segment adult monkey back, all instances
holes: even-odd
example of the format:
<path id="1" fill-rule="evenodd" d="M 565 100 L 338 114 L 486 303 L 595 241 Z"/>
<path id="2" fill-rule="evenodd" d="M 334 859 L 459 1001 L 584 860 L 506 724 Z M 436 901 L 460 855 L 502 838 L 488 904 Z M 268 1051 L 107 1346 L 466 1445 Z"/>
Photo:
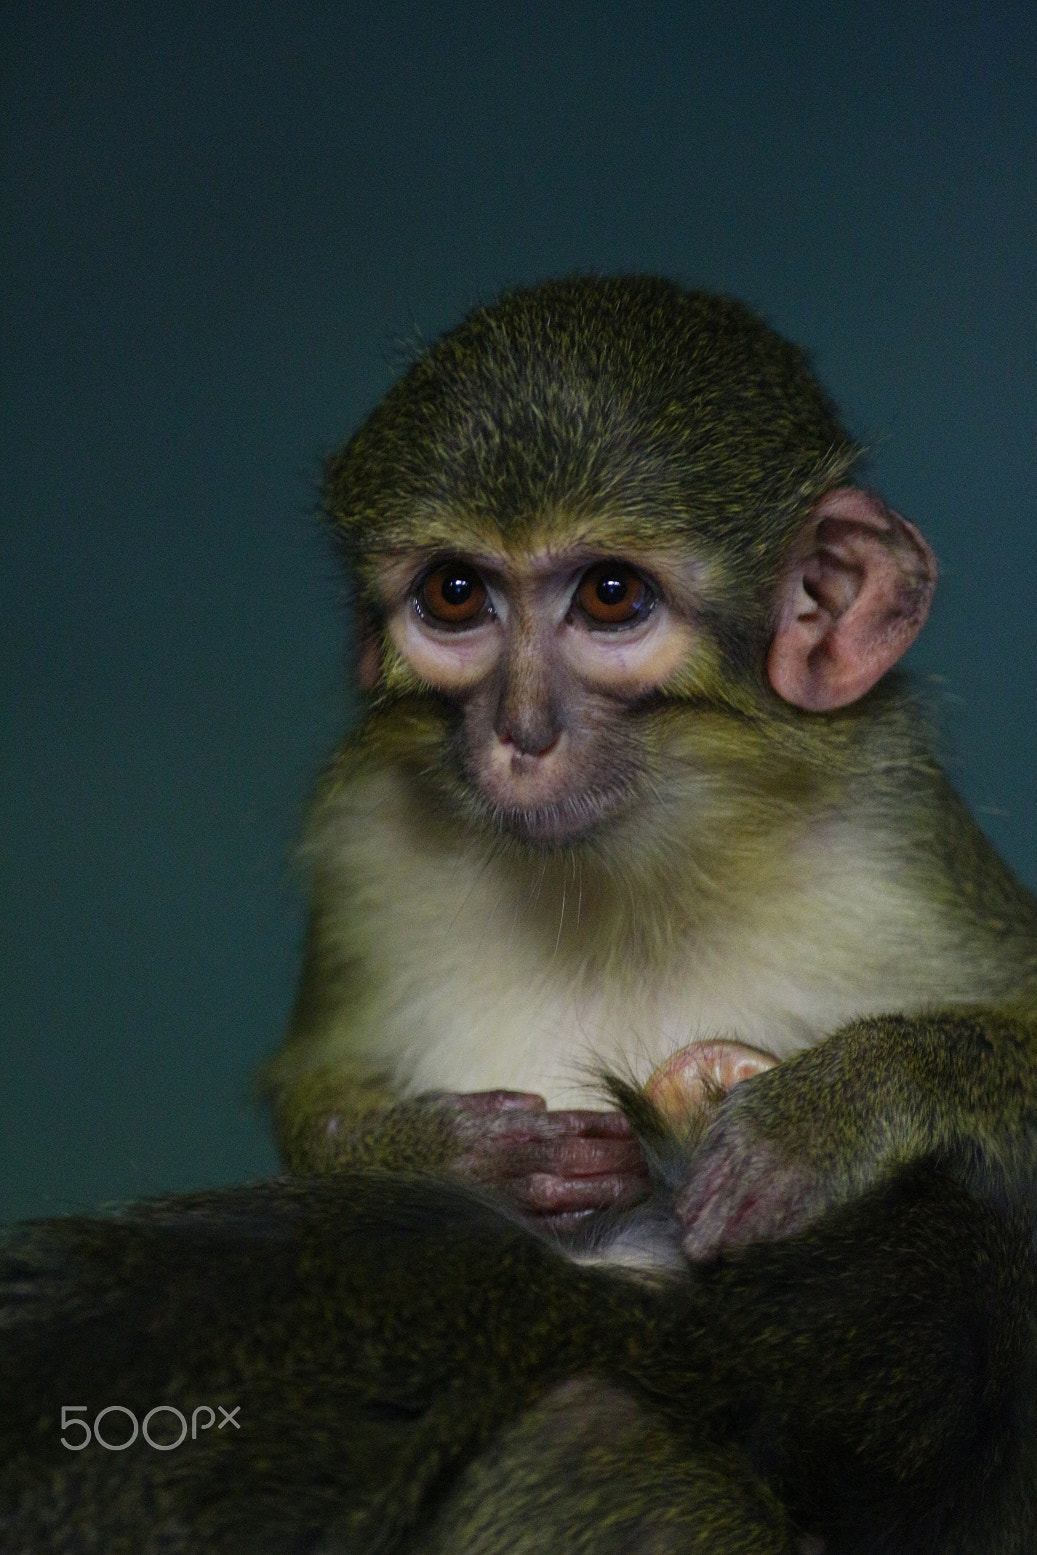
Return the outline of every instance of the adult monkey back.
<path id="1" fill-rule="evenodd" d="M 989 846 L 941 772 L 918 710 L 891 669 L 924 623 L 936 576 L 932 553 L 915 528 L 850 479 L 860 454 L 800 354 L 736 301 L 637 278 L 567 280 L 505 295 L 421 355 L 327 470 L 326 503 L 356 584 L 367 717 L 330 768 L 314 806 L 306 849 L 313 894 L 304 972 L 291 1034 L 266 1073 L 282 1151 L 293 1169 L 356 1161 L 452 1169 L 502 1186 L 527 1208 L 558 1216 L 634 1198 L 644 1190 L 639 1155 L 618 1115 L 543 1110 L 574 1105 L 587 1061 L 655 1063 L 690 1040 L 731 1035 L 787 1060 L 733 1091 L 706 1137 L 684 1201 L 690 1246 L 699 1250 L 793 1227 L 902 1159 L 968 1134 L 995 1153 L 1024 1192 L 1032 1181 L 1037 1062 L 1037 905 Z"/>
<path id="2" fill-rule="evenodd" d="M 1037 1336 L 1032 1219 L 1005 1207 L 998 1166 L 969 1147 L 905 1166 L 795 1236 L 764 1241 L 706 1264 L 682 1261 L 684 1220 L 663 1180 L 650 1208 L 625 1211 L 613 1227 L 653 1275 L 578 1266 L 524 1218 L 462 1184 L 425 1175 L 338 1171 L 155 1201 L 106 1217 L 31 1223 L 0 1239 L 0 1546 L 10 1555 L 300 1555 L 765 1555 L 1032 1555 L 1037 1535 Z M 650 1154 L 682 1177 L 684 1153 L 632 1092 L 625 1098 Z M 656 1262 L 659 1236 L 672 1257 L 665 1277 Z"/>

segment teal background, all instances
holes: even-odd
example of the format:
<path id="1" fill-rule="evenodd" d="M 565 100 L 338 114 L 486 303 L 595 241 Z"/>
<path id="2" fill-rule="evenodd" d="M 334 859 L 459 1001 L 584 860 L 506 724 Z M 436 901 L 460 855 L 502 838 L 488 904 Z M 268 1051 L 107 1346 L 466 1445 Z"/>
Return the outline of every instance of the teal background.
<path id="1" fill-rule="evenodd" d="M 784 3 L 310 3 L 40 2 L 0 10 L 3 431 L 0 451 L 3 927 L 0 1014 L 0 1217 L 63 1211 L 115 1198 L 236 1178 L 273 1168 L 274 1154 L 248 1091 L 254 1064 L 277 1043 L 291 998 L 302 916 L 290 856 L 306 792 L 350 714 L 340 580 L 313 516 L 319 462 L 379 398 L 412 348 L 506 285 L 577 269 L 659 271 L 742 295 L 807 347 L 854 430 L 873 444 L 871 479 L 933 539 L 945 570 L 933 620 L 913 658 L 940 702 L 958 782 L 1013 865 L 1035 885 L 1035 364 L 1037 360 L 1037 11 L 1024 4 Z"/>

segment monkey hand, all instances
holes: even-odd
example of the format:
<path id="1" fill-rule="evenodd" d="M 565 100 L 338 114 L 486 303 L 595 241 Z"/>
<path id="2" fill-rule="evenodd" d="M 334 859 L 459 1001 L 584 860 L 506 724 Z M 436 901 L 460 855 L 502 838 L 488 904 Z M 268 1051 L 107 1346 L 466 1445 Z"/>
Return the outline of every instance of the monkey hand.
<path id="1" fill-rule="evenodd" d="M 817 1168 L 792 1156 L 778 1142 L 758 1134 L 743 1108 L 734 1099 L 724 1107 L 694 1156 L 690 1177 L 675 1202 L 685 1256 L 694 1261 L 704 1261 L 755 1240 L 789 1235 L 807 1225 L 830 1202 L 828 1182 Z"/>
<path id="2" fill-rule="evenodd" d="M 788 1236 L 809 1224 L 829 1206 L 867 1190 L 896 1165 L 936 1150 L 966 1146 L 976 1172 L 988 1160 L 1003 1177 L 1008 1190 L 1027 1194 L 1037 1152 L 1037 1022 L 1031 1012 L 974 1008 L 931 1012 L 917 1017 L 894 1015 L 856 1020 L 817 1045 L 736 1086 L 721 1104 L 694 1155 L 676 1206 L 688 1258 L 702 1260 L 760 1238 Z"/>
<path id="3" fill-rule="evenodd" d="M 636 1203 L 648 1195 L 650 1183 L 642 1152 L 627 1120 L 618 1111 L 549 1111 L 543 1098 L 531 1093 L 492 1091 L 441 1096 L 438 1101 L 454 1110 L 460 1151 L 448 1165 L 451 1171 L 500 1190 L 523 1210 L 562 1230 L 591 1211 Z"/>
<path id="4" fill-rule="evenodd" d="M 815 1047 L 739 1084 L 721 1103 L 692 1158 L 688 1177 L 676 1200 L 686 1256 L 700 1261 L 758 1239 L 789 1236 L 807 1226 L 831 1205 L 867 1188 L 891 1165 L 952 1137 L 964 1115 L 954 1096 L 954 1064 L 948 1044 L 952 1021 L 938 1018 L 881 1017 L 854 1022 Z"/>
<path id="5" fill-rule="evenodd" d="M 320 1075 L 296 1083 L 276 1111 L 278 1140 L 287 1169 L 302 1174 L 346 1167 L 448 1173 L 494 1188 L 527 1213 L 550 1221 L 557 1230 L 590 1211 L 635 1203 L 649 1194 L 649 1178 L 641 1148 L 623 1114 L 613 1111 L 549 1111 L 541 1095 L 502 1090 L 473 1093 L 430 1092 L 397 1101 L 378 1082 L 342 1082 L 339 1078 Z"/>

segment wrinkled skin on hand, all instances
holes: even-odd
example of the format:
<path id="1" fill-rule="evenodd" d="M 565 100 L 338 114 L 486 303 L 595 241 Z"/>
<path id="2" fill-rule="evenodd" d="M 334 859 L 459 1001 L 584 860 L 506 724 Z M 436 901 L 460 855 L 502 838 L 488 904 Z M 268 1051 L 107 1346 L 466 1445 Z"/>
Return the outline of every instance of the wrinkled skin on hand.
<path id="1" fill-rule="evenodd" d="M 683 1250 L 688 1258 L 703 1261 L 756 1240 L 791 1235 L 805 1227 L 849 1189 L 849 1160 L 842 1162 L 837 1140 L 852 1153 L 851 1138 L 856 1133 L 863 1139 L 863 1120 L 852 1118 L 853 1104 L 838 1082 L 830 1044 L 838 1045 L 837 1038 L 759 1073 L 723 1098 L 695 1153 L 688 1181 L 677 1197 L 676 1210 L 684 1231 Z"/>
<path id="2" fill-rule="evenodd" d="M 548 1218 L 560 1228 L 592 1211 L 636 1203 L 649 1192 L 649 1179 L 642 1152 L 626 1119 L 618 1111 L 548 1110 L 543 1096 L 503 1090 L 443 1096 L 439 1102 L 455 1111 L 459 1148 L 448 1169 L 502 1192 L 527 1213 Z"/>
<path id="3" fill-rule="evenodd" d="M 775 1067 L 775 1056 L 739 1043 L 719 1040 L 692 1044 L 676 1052 L 654 1071 L 643 1089 L 669 1122 L 679 1128 L 697 1124 L 705 1133 L 694 1155 L 691 1178 L 677 1199 L 677 1212 L 685 1231 L 683 1246 L 686 1256 L 702 1260 L 760 1237 L 787 1234 L 802 1224 L 815 1183 L 812 1174 L 794 1161 L 784 1159 L 779 1148 L 765 1137 L 757 1137 L 752 1124 L 754 1088 L 741 1085 Z M 740 1086 L 740 1100 L 731 1094 Z"/>
<path id="4" fill-rule="evenodd" d="M 448 1169 L 504 1193 L 526 1213 L 547 1218 L 560 1229 L 590 1212 L 633 1205 L 648 1195 L 650 1183 L 641 1150 L 624 1116 L 614 1111 L 550 1110 L 537 1094 L 501 1091 L 440 1096 L 440 1104 L 453 1110 L 459 1149 Z M 679 1125 L 715 1108 L 724 1095 L 743 1080 L 775 1064 L 772 1056 L 738 1043 L 717 1040 L 690 1044 L 674 1053 L 655 1070 L 643 1089 L 668 1120 Z"/>
<path id="5" fill-rule="evenodd" d="M 646 1196 L 651 1186 L 641 1150 L 624 1116 L 614 1111 L 550 1110 L 537 1094 L 501 1091 L 443 1096 L 441 1102 L 455 1110 L 461 1149 L 449 1169 L 501 1191 L 527 1213 L 548 1218 L 559 1228 L 593 1211 L 636 1204 Z M 671 1055 L 651 1075 L 644 1090 L 667 1119 L 679 1125 L 713 1107 L 738 1083 L 774 1064 L 773 1056 L 738 1043 L 717 1040 L 690 1044 Z"/>
<path id="6" fill-rule="evenodd" d="M 564 1228 L 566 1221 L 600 1209 L 636 1203 L 647 1195 L 650 1184 L 642 1152 L 625 1117 L 617 1111 L 549 1111 L 542 1095 L 500 1089 L 473 1093 L 431 1092 L 397 1102 L 378 1084 L 341 1094 L 336 1085 L 319 1078 L 297 1092 L 298 1106 L 282 1120 L 280 1142 L 286 1165 L 293 1172 L 308 1173 L 349 1168 L 446 1173 L 495 1189 L 528 1215 L 546 1218 Z"/>
<path id="7" fill-rule="evenodd" d="M 501 1191 L 527 1213 L 548 1218 L 560 1228 L 592 1211 L 634 1205 L 648 1194 L 650 1183 L 642 1153 L 625 1118 L 615 1111 L 550 1110 L 537 1094 L 503 1091 L 446 1095 L 439 1100 L 454 1110 L 460 1149 L 448 1169 Z M 716 1040 L 692 1043 L 670 1055 L 652 1074 L 643 1089 L 665 1117 L 678 1127 L 714 1109 L 733 1086 L 775 1064 L 774 1056 L 735 1042 Z"/>

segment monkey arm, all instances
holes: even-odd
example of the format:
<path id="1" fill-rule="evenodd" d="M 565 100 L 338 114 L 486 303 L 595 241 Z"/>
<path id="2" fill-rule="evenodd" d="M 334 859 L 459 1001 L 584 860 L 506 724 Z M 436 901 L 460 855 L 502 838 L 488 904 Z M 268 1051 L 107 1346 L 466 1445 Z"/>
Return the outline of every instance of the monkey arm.
<path id="1" fill-rule="evenodd" d="M 315 910 L 308 925 L 301 980 L 290 1035 L 260 1076 L 260 1089 L 271 1105 L 275 1134 L 284 1167 L 295 1173 L 325 1172 L 342 1166 L 447 1173 L 496 1188 L 527 1213 L 550 1218 L 557 1229 L 588 1211 L 635 1203 L 647 1196 L 650 1183 L 642 1153 L 625 1119 L 617 1111 L 549 1111 L 541 1095 L 504 1089 L 459 1092 L 445 1088 L 407 1097 L 394 1043 L 386 1037 L 385 1004 L 379 1000 L 368 954 L 341 933 L 341 922 L 332 914 Z"/>
<path id="2" fill-rule="evenodd" d="M 473 1093 L 434 1093 L 399 1101 L 385 1082 L 355 1080 L 336 1074 L 299 1074 L 290 1085 L 272 1088 L 278 1141 L 286 1167 L 293 1172 L 323 1171 L 343 1166 L 450 1173 L 502 1191 L 525 1212 L 550 1218 L 558 1229 L 586 1211 L 631 1204 L 648 1195 L 649 1179 L 641 1150 L 626 1119 L 619 1112 L 549 1111 L 541 1096 L 504 1090 Z"/>
<path id="3" fill-rule="evenodd" d="M 915 1016 L 886 1016 L 855 1021 L 813 1048 L 738 1086 L 723 1103 L 703 1140 L 678 1203 L 688 1256 L 704 1260 L 723 1248 L 799 1231 L 830 1205 L 858 1195 L 899 1165 L 938 1149 L 966 1145 L 979 1170 L 984 1162 L 996 1165 L 1014 1201 L 1032 1207 L 1032 1185 L 1037 1174 L 1037 1015 L 1031 1010 L 969 1008 Z"/>

